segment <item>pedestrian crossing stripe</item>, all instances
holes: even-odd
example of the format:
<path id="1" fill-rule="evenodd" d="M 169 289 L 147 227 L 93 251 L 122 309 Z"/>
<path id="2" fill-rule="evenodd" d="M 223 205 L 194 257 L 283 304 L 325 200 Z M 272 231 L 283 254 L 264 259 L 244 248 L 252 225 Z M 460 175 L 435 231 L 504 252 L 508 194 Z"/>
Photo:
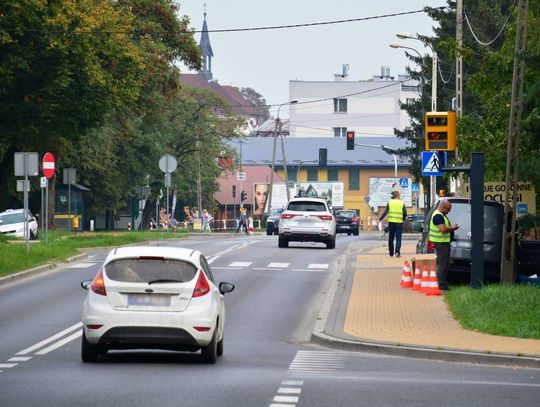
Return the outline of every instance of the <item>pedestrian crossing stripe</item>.
<path id="1" fill-rule="evenodd" d="M 230 264 L 229 263 L 229 267 L 247 267 L 253 263 L 251 262 L 234 262 Z"/>

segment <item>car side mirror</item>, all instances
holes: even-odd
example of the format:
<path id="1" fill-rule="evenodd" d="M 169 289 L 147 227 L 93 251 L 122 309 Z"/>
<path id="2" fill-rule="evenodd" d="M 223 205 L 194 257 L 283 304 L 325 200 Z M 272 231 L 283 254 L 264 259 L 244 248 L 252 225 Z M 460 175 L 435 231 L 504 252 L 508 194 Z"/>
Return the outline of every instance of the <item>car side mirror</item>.
<path id="1" fill-rule="evenodd" d="M 89 280 L 85 280 L 80 283 L 81 287 L 86 290 L 88 290 L 90 287 L 92 283 L 92 281 L 90 278 Z"/>
<path id="2" fill-rule="evenodd" d="M 229 293 L 233 291 L 235 287 L 235 285 L 227 282 L 221 282 L 219 285 L 219 290 L 221 294 L 224 294 Z"/>

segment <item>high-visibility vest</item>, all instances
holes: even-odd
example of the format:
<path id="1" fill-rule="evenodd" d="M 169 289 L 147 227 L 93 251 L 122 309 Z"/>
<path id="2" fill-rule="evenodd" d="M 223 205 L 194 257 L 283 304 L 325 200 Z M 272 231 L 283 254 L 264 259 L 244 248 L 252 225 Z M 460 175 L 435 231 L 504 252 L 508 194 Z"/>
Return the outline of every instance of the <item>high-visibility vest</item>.
<path id="1" fill-rule="evenodd" d="M 402 200 L 396 199 L 391 199 L 388 203 L 389 208 L 388 215 L 388 222 L 395 223 L 403 223 L 403 213 L 404 203 Z"/>
<path id="2" fill-rule="evenodd" d="M 451 239 L 451 233 L 445 233 L 441 232 L 438 226 L 433 223 L 433 218 L 438 214 L 443 215 L 444 223 L 447 228 L 450 226 L 450 222 L 444 214 L 438 210 L 435 210 L 430 220 L 429 236 L 429 240 L 436 243 L 450 243 Z"/>

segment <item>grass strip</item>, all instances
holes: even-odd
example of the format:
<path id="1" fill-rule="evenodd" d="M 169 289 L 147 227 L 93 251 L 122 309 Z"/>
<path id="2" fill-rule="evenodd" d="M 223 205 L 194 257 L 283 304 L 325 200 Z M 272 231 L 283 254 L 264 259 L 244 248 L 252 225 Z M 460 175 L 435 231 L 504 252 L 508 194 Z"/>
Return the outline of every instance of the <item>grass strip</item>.
<path id="1" fill-rule="evenodd" d="M 158 240 L 174 238 L 182 238 L 188 235 L 186 231 L 172 232 L 145 231 L 139 232 L 102 232 L 74 234 L 70 235 L 64 232 L 50 231 L 48 245 L 41 241 L 31 242 L 29 253 L 27 255 L 25 241 L 21 239 L 9 240 L 3 236 L 0 240 L 0 277 L 8 275 L 51 262 L 64 260 L 79 253 L 78 249 L 97 247 L 113 247 L 143 242 L 150 240 Z"/>
<path id="2" fill-rule="evenodd" d="M 475 289 L 465 286 L 456 287 L 444 295 L 451 311 L 456 319 L 465 328 L 495 335 L 534 339 L 540 339 L 540 287 L 529 285 L 503 285 L 493 284 L 480 289 Z"/>

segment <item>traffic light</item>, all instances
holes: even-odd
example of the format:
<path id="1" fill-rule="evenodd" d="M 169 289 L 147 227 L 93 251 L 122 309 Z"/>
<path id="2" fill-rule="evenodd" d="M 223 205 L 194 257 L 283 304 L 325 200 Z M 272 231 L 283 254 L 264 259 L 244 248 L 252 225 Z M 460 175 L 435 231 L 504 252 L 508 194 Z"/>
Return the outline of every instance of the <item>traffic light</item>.
<path id="1" fill-rule="evenodd" d="M 236 198 L 236 185 L 233 185 L 232 188 L 232 197 L 235 198 Z"/>
<path id="2" fill-rule="evenodd" d="M 346 135 L 347 143 L 347 150 L 354 150 L 355 148 L 355 132 L 353 131 L 347 131 Z"/>
<path id="3" fill-rule="evenodd" d="M 241 202 L 245 201 L 247 199 L 247 195 L 246 191 L 241 191 Z"/>
<path id="4" fill-rule="evenodd" d="M 448 112 L 429 112 L 425 114 L 425 151 L 456 151 L 456 112 L 452 111 Z"/>
<path id="5" fill-rule="evenodd" d="M 327 167 L 327 148 L 319 148 L 319 166 L 322 167 Z"/>

